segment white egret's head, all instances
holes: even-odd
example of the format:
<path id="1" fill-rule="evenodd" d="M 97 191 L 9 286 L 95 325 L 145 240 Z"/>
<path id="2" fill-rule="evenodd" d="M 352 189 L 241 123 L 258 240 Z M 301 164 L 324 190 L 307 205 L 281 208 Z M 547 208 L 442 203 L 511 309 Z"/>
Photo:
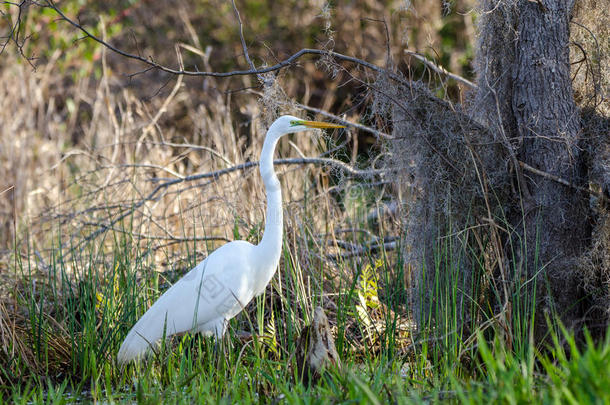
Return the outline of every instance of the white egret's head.
<path id="1" fill-rule="evenodd" d="M 315 129 L 332 128 L 345 128 L 345 126 L 331 123 L 315 121 L 309 121 L 288 115 L 284 115 L 279 118 L 273 123 L 269 129 L 269 132 L 279 137 L 286 134 L 309 130 Z"/>

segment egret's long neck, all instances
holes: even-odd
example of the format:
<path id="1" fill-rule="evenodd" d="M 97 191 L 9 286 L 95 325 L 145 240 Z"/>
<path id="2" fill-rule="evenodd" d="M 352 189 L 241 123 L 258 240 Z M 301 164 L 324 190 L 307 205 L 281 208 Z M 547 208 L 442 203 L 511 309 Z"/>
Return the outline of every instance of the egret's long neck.
<path id="1" fill-rule="evenodd" d="M 260 158 L 260 172 L 265 186 L 267 199 L 266 219 L 263 237 L 258 246 L 258 249 L 263 256 L 263 260 L 274 263 L 269 279 L 273 274 L 281 253 L 283 226 L 283 215 L 281 189 L 279 180 L 275 173 L 273 163 L 273 157 L 278 138 L 269 136 L 265 139 Z"/>

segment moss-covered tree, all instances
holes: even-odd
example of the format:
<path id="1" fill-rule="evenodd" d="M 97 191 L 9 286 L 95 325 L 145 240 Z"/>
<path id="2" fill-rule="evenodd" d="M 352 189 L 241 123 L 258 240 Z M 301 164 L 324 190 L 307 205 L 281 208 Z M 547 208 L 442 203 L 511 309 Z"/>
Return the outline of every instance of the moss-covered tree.
<path id="1" fill-rule="evenodd" d="M 394 125 L 394 161 L 417 190 L 406 211 L 407 252 L 414 274 L 413 302 L 422 328 L 438 326 L 439 315 L 454 322 L 447 327 L 459 329 L 465 337 L 484 322 L 511 338 L 514 333 L 528 333 L 533 319 L 533 335 L 539 342 L 545 337 L 548 319 L 560 319 L 568 328 L 604 330 L 608 322 L 609 293 L 608 216 L 610 166 L 608 108 L 600 94 L 607 72 L 608 49 L 599 48 L 609 20 L 592 0 L 580 5 L 575 16 L 574 2 L 558 0 L 483 0 L 480 5 L 479 32 L 476 61 L 477 85 L 467 106 L 457 106 L 439 101 L 421 85 L 385 86 L 379 100 L 391 108 Z M 586 78 L 577 69 L 584 56 L 589 74 Z M 593 22 L 585 17 L 600 13 Z M 571 40 L 571 29 L 579 32 Z"/>

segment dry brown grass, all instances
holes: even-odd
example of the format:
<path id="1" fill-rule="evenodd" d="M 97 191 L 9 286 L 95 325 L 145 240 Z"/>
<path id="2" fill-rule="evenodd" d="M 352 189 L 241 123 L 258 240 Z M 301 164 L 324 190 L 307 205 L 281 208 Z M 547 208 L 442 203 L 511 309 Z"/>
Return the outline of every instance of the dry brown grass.
<path id="1" fill-rule="evenodd" d="M 33 6 L 24 20 L 22 38 L 34 34 L 24 52 L 38 56 L 36 72 L 20 56 L 5 52 L 0 73 L 3 122 L 0 144 L 0 165 L 5 175 L 0 181 L 0 249 L 6 250 L 15 243 L 15 230 L 61 216 L 76 239 L 86 233 L 86 228 L 103 222 L 104 214 L 88 211 L 121 202 L 123 209 L 156 184 L 143 178 L 180 176 L 222 168 L 228 164 L 256 160 L 265 127 L 277 113 L 294 111 L 290 100 L 331 111 L 348 111 L 345 118 L 355 121 L 372 119 L 365 114 L 367 97 L 363 83 L 371 78 L 351 66 L 340 68 L 327 64 L 334 81 L 308 62 L 280 74 L 276 92 L 266 92 L 261 103 L 248 92 L 224 93 L 257 84 L 255 77 L 242 77 L 229 80 L 187 79 L 171 93 L 176 79 L 154 73 L 125 77 L 142 68 L 87 41 L 75 41 L 81 36 L 68 25 L 58 24 L 55 29 L 42 29 L 54 18 L 36 13 Z M 387 48 L 402 61 L 404 45 L 427 53 L 439 43 L 441 10 L 417 3 L 407 9 L 402 2 L 384 4 L 362 0 L 349 6 L 330 9 L 313 0 L 299 4 L 298 13 L 291 5 L 261 4 L 266 13 L 247 2 L 240 4 L 247 39 L 253 41 L 249 52 L 256 63 L 269 62 L 307 46 L 329 47 L 383 66 L 387 61 L 386 32 L 390 41 Z M 157 3 L 136 3 L 111 18 L 105 16 L 114 4 L 80 6 L 65 3 L 65 11 L 89 27 L 97 27 L 109 40 L 129 52 L 154 55 L 154 59 L 173 66 L 176 62 L 176 43 L 202 49 L 203 55 L 180 48 L 186 65 L 219 70 L 245 66 L 232 8 L 225 2 L 211 1 L 190 7 L 165 1 Z M 193 201 L 206 200 L 201 212 L 223 212 L 206 231 L 222 238 L 232 234 L 225 222 L 231 223 L 235 210 L 228 215 L 226 206 L 239 207 L 244 220 L 251 225 L 261 220 L 262 207 L 252 207 L 252 201 L 260 201 L 258 176 L 234 174 L 210 185 L 179 194 L 165 194 L 162 199 L 142 207 L 140 215 L 165 218 L 146 229 L 151 236 L 166 237 L 192 234 L 191 230 L 212 219 L 199 215 L 199 222 L 177 231 L 177 212 L 192 212 Z M 375 142 L 369 137 L 356 134 L 345 142 L 352 158 Z M 299 199 L 301 175 L 287 174 L 285 184 L 297 185 L 286 192 L 287 201 Z M 300 137 L 293 142 L 308 157 L 322 152 L 309 138 Z M 287 140 L 281 147 L 280 156 L 299 156 Z M 51 39 L 67 41 L 66 48 L 48 49 Z M 199 145 L 211 148 L 207 150 L 169 145 L 163 143 Z M 469 11 L 470 1 L 460 1 L 454 10 Z M 231 201 L 242 189 L 249 198 L 244 201 Z M 38 241 L 49 229 L 29 232 Z M 415 21 L 418 29 L 410 30 L 404 20 Z M 83 59 L 89 48 L 94 60 Z M 127 167 L 123 165 L 154 165 L 159 167 Z M 6 9 L 16 19 L 16 7 Z M 217 195 L 216 201 L 206 201 L 210 195 Z M 275 24 L 264 25 L 268 18 Z"/>
<path id="2" fill-rule="evenodd" d="M 67 237 L 76 242 L 103 226 L 107 226 L 149 194 L 163 179 L 177 179 L 191 174 L 210 172 L 257 159 L 265 133 L 260 105 L 254 96 L 241 108 L 247 118 L 235 123 L 228 97 L 214 91 L 206 103 L 197 105 L 191 93 L 179 79 L 168 96 L 144 103 L 127 90 L 113 91 L 113 75 L 107 71 L 89 99 L 86 94 L 86 83 L 79 82 L 75 88 L 56 89 L 53 79 L 58 73 L 50 63 L 43 71 L 32 72 L 28 66 L 18 65 L 11 71 L 3 70 L 4 75 L 15 75 L 26 84 L 25 88 L 4 86 L 4 111 L 11 111 L 9 103 L 23 106 L 11 117 L 9 130 L 3 138 L 2 163 L 6 172 L 3 188 L 15 187 L 4 194 L 13 197 L 13 202 L 3 197 L 3 209 L 10 219 L 4 226 L 12 231 L 13 222 L 17 223 L 17 231 L 28 229 L 32 243 L 47 247 L 57 224 L 61 224 Z M 240 235 L 262 224 L 264 213 L 264 190 L 256 168 L 244 171 L 238 171 L 215 179 L 183 183 L 163 190 L 154 200 L 146 202 L 127 218 L 133 221 L 132 237 L 155 241 L 156 246 L 172 244 L 194 235 L 233 239 L 235 219 L 239 218 Z M 289 208 L 303 198 L 304 181 L 317 183 L 325 176 L 326 168 L 280 167 L 286 204 Z M 277 156 L 317 156 L 321 151 L 314 137 L 296 136 L 280 144 Z M 65 118 L 56 106 L 57 92 L 79 108 L 89 111 L 92 118 L 88 123 L 70 118 L 80 115 L 78 110 Z M 172 118 L 179 114 L 191 123 L 192 133 L 179 133 L 171 127 Z M 77 146 L 70 144 L 75 132 L 80 132 Z M 8 235 L 3 242 L 12 245 L 14 235 Z M 122 232 L 118 222 L 111 229 Z M 5 85 L 11 82 L 6 76 L 2 81 Z M 245 130 L 239 127 L 245 123 L 249 124 Z"/>

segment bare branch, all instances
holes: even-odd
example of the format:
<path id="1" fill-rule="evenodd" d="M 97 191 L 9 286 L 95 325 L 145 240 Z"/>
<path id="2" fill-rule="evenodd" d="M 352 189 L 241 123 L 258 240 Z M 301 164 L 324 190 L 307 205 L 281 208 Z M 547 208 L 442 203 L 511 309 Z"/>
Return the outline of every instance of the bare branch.
<path id="1" fill-rule="evenodd" d="M 20 32 L 22 24 L 22 16 L 24 12 L 24 9 L 34 2 L 30 0 L 23 0 L 18 3 L 7 1 L 2 2 L 7 5 L 18 7 L 18 12 L 14 24 L 10 24 L 10 16 L 5 17 L 9 23 L 10 28 L 7 35 L 0 37 L 5 40 L 0 46 L 0 54 L 3 53 L 10 42 L 14 43 L 19 53 L 30 65 L 34 70 L 36 66 L 32 63 L 33 57 L 28 57 L 24 52 L 24 45 L 29 36 L 20 39 Z"/>
<path id="2" fill-rule="evenodd" d="M 12 185 L 7 188 L 1 191 L 0 192 L 0 196 L 5 193 L 14 189 L 14 185 Z"/>
<path id="3" fill-rule="evenodd" d="M 187 143 L 176 143 L 165 141 L 158 142 L 156 141 L 152 141 L 148 143 L 151 145 L 166 146 L 176 148 L 186 148 L 194 150 L 203 150 L 217 157 L 223 161 L 228 165 L 235 165 L 229 159 L 212 148 L 203 145 L 199 145 Z"/>
<path id="4" fill-rule="evenodd" d="M 296 103 L 295 105 L 299 108 L 322 115 L 326 117 L 331 118 L 342 124 L 356 128 L 363 131 L 368 132 L 374 135 L 378 138 L 394 139 L 395 137 L 386 133 L 382 132 L 370 127 L 360 124 L 344 120 L 340 117 L 324 110 L 323 110 L 305 105 L 304 104 Z"/>
<path id="5" fill-rule="evenodd" d="M 540 176 L 549 179 L 558 183 L 572 188 L 579 191 L 593 195 L 606 202 L 610 202 L 610 200 L 601 192 L 589 188 L 585 188 L 574 184 L 562 178 L 552 174 L 535 168 L 519 160 L 519 164 L 523 169 Z"/>
<path id="6" fill-rule="evenodd" d="M 211 172 L 201 173 L 175 179 L 169 179 L 157 178 L 151 180 L 163 182 L 155 187 L 151 192 L 140 200 L 134 203 L 131 208 L 126 210 L 107 224 L 99 224 L 99 228 L 82 239 L 76 247 L 78 247 L 87 242 L 92 240 L 103 233 L 112 229 L 117 223 L 130 215 L 141 207 L 147 202 L 156 198 L 158 193 L 165 189 L 180 183 L 193 181 L 208 178 L 216 179 L 222 176 L 233 172 L 246 170 L 250 168 L 258 166 L 260 162 L 247 162 L 231 167 Z M 332 166 L 337 169 L 341 170 L 352 176 L 359 177 L 370 177 L 383 175 L 387 171 L 378 169 L 364 170 L 356 169 L 345 163 L 340 161 L 328 158 L 295 158 L 291 159 L 279 159 L 274 161 L 274 165 L 313 164 L 323 164 Z M 123 167 L 129 165 L 122 165 Z"/>
<path id="7" fill-rule="evenodd" d="M 172 243 L 195 242 L 208 241 L 212 241 L 231 242 L 228 238 L 220 236 L 192 237 L 181 237 L 173 235 L 168 232 L 169 236 L 161 236 L 150 234 L 137 233 L 132 230 L 127 230 L 117 227 L 108 227 L 108 230 L 111 230 L 115 232 L 126 234 L 133 238 L 162 241 L 171 241 Z M 94 226 L 105 226 L 101 223 L 85 223 L 85 225 Z"/>
<path id="8" fill-rule="evenodd" d="M 249 55 L 243 32 L 243 25 L 240 14 L 238 10 L 235 1 L 236 0 L 232 0 L 232 4 L 234 12 L 238 21 L 240 38 L 245 59 L 252 70 L 257 70 Z M 259 79 L 261 79 L 260 77 L 259 75 Z"/>
<path id="9" fill-rule="evenodd" d="M 226 72 L 202 71 L 197 71 L 187 70 L 183 68 L 174 69 L 156 62 L 152 57 L 147 58 L 127 52 L 116 47 L 99 37 L 93 34 L 86 28 L 76 21 L 67 16 L 52 0 L 46 0 L 46 6 L 52 9 L 64 20 L 82 32 L 86 38 L 90 38 L 119 55 L 141 62 L 152 68 L 174 75 L 219 77 L 221 78 L 234 76 L 257 75 L 279 70 L 290 66 L 305 55 L 314 55 L 331 57 L 340 60 L 353 63 L 365 67 L 378 73 L 383 73 L 393 80 L 405 84 L 409 83 L 398 75 L 388 71 L 385 69 L 364 60 L 332 51 L 306 48 L 302 49 L 272 66 L 258 69 L 252 68 L 248 70 L 237 70 Z"/>
<path id="10" fill-rule="evenodd" d="M 357 169 L 343 162 L 329 158 L 289 158 L 274 160 L 274 165 L 288 165 L 311 164 L 328 165 L 340 170 L 353 177 L 370 177 L 381 176 L 388 172 L 385 170 L 377 169 L 363 170 Z M 222 176 L 233 172 L 246 170 L 258 166 L 260 162 L 248 162 L 237 165 L 216 171 L 196 174 L 177 179 L 172 179 L 156 178 L 155 181 L 167 181 L 171 185 L 187 181 L 193 181 L 208 178 L 216 179 Z"/>
<path id="11" fill-rule="evenodd" d="M 477 88 L 476 84 L 456 74 L 450 72 L 442 66 L 438 65 L 424 56 L 416 52 L 408 50 L 404 50 L 405 54 L 412 56 L 423 63 L 428 67 L 439 74 L 446 76 L 455 80 L 473 89 Z"/>
<path id="12" fill-rule="evenodd" d="M 391 59 L 390 39 L 390 35 L 388 26 L 387 22 L 384 18 L 380 19 L 372 18 L 364 18 L 361 20 L 376 22 L 380 23 L 384 25 L 385 33 L 386 58 L 389 62 Z"/>

